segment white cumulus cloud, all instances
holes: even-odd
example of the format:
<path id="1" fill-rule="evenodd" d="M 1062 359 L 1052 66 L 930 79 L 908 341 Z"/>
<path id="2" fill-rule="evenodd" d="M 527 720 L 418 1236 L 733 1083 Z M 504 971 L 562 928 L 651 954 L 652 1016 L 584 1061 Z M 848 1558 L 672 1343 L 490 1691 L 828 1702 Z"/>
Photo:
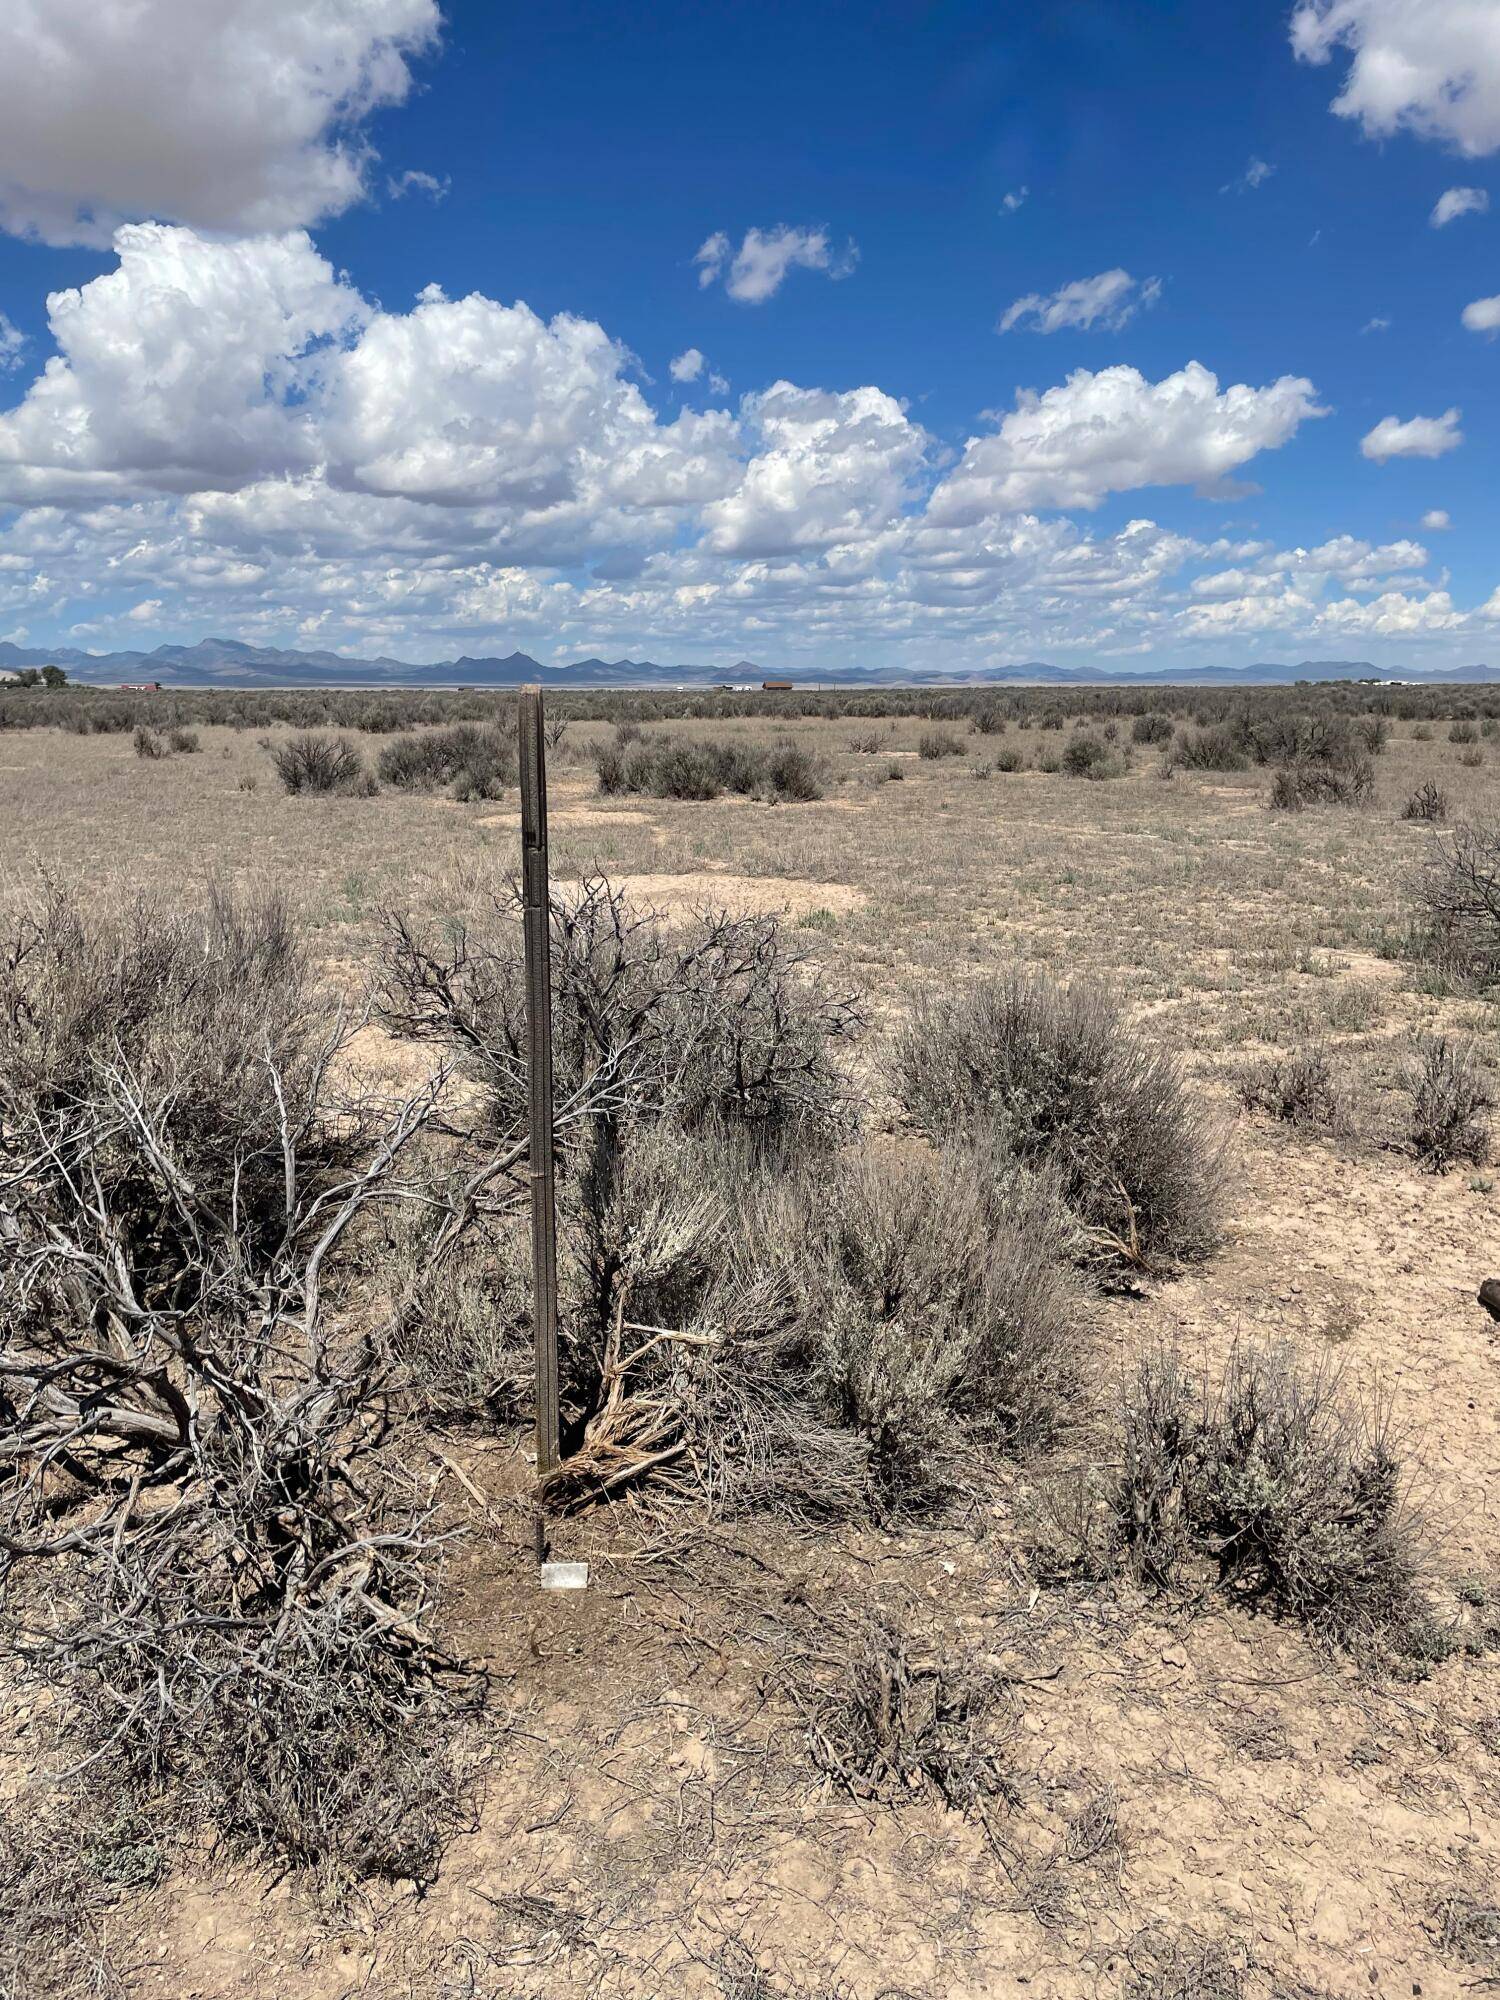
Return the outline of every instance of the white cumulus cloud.
<path id="1" fill-rule="evenodd" d="M 1448 530 L 1451 526 L 1450 514 L 1445 509 L 1432 509 L 1423 515 L 1421 523 L 1422 529 L 1432 532 L 1440 532 Z"/>
<path id="2" fill-rule="evenodd" d="M 926 438 L 894 399 L 872 386 L 842 393 L 803 389 L 784 381 L 745 400 L 743 408 L 755 447 L 738 489 L 705 509 L 708 546 L 719 553 L 762 556 L 847 543 L 883 530 L 896 519 L 925 454 Z"/>
<path id="3" fill-rule="evenodd" d="M 1019 188 L 1007 192 L 1002 198 L 1002 207 L 1005 212 L 1013 213 L 1021 208 L 1029 197 L 1029 188 L 1023 185 Z"/>
<path id="4" fill-rule="evenodd" d="M 1348 73 L 1332 107 L 1339 116 L 1357 120 L 1368 137 L 1383 138 L 1405 130 L 1446 143 L 1465 156 L 1478 157 L 1500 148 L 1500 9 L 1493 0 L 1299 0 L 1291 16 L 1291 43 L 1300 60 L 1326 64 L 1342 49 L 1350 54 Z"/>
<path id="5" fill-rule="evenodd" d="M 371 493 L 454 506 L 496 505 L 537 524 L 577 506 L 590 511 L 614 504 L 631 512 L 707 498 L 723 490 L 733 474 L 724 419 L 687 412 L 670 425 L 660 424 L 636 383 L 625 378 L 630 356 L 594 322 L 562 313 L 545 322 L 522 302 L 509 307 L 477 293 L 455 302 L 428 291 L 409 313 L 374 313 L 354 341 L 325 369 L 317 405 L 325 460 L 334 483 Z"/>
<path id="6" fill-rule="evenodd" d="M 1216 375 L 1195 361 L 1154 384 L 1133 367 L 1119 366 L 1092 373 L 1081 369 L 1044 394 L 1024 390 L 993 434 L 970 440 L 959 465 L 940 483 L 929 509 L 934 518 L 960 520 L 991 511 L 1036 507 L 1097 507 L 1107 494 L 1155 485 L 1187 484 L 1211 493 L 1222 491 L 1230 476 L 1259 452 L 1285 445 L 1304 420 L 1322 415 L 1311 381 L 1287 375 L 1261 389 L 1238 383 L 1221 390 Z"/>
<path id="7" fill-rule="evenodd" d="M 1440 417 L 1416 417 L 1403 421 L 1394 416 L 1385 417 L 1361 441 L 1361 451 L 1364 457 L 1382 464 L 1393 458 L 1437 458 L 1457 448 L 1463 441 L 1463 432 L 1458 428 L 1461 412 L 1452 407 Z"/>
<path id="8" fill-rule="evenodd" d="M 1451 188 L 1442 194 L 1433 208 L 1429 220 L 1432 227 L 1441 228 L 1468 214 L 1482 214 L 1489 210 L 1489 197 L 1486 190 L 1466 186 Z"/>
<path id="9" fill-rule="evenodd" d="M 207 242 L 190 231 L 159 224 L 132 224 L 118 232 L 119 267 L 76 289 L 53 293 L 47 301 L 50 325 L 59 350 L 16 409 L 0 416 L 0 497 L 87 498 L 138 486 L 177 491 L 232 484 L 312 463 L 321 455 L 304 395 L 323 364 L 322 343 L 360 324 L 365 308 L 300 233 L 233 242 Z"/>
<path id="10" fill-rule="evenodd" d="M 1123 327 L 1140 309 L 1156 304 L 1162 288 L 1156 277 L 1137 282 L 1125 269 L 1115 268 L 1091 278 L 1070 282 L 1051 295 L 1029 294 L 1014 301 L 1001 318 L 998 331 L 1009 332 L 1018 326 L 1047 335 L 1071 327 L 1088 329 L 1099 326 L 1111 331 Z"/>
<path id="11" fill-rule="evenodd" d="M 1321 609 L 1318 626 L 1329 631 L 1392 638 L 1409 638 L 1457 631 L 1467 624 L 1467 616 L 1454 606 L 1450 592 L 1435 588 L 1419 595 L 1414 592 L 1389 591 L 1369 601 L 1350 598 L 1331 601 Z"/>
<path id="12" fill-rule="evenodd" d="M 168 219 L 222 232 L 282 231 L 342 211 L 365 194 L 371 154 L 361 129 L 372 111 L 403 101 L 412 85 L 410 61 L 435 43 L 440 24 L 435 0 L 99 0 L 7 0 L 0 12 L 0 226 L 57 243 L 106 244 L 121 218 Z"/>
<path id="13" fill-rule="evenodd" d="M 698 267 L 700 287 L 708 287 L 723 277 L 728 296 L 742 303 L 760 304 L 774 295 L 794 267 L 820 271 L 836 281 L 852 272 L 859 253 L 852 242 L 836 254 L 825 229 L 780 226 L 767 230 L 751 227 L 735 251 L 725 231 L 714 232 L 700 247 L 693 260 Z"/>
<path id="14" fill-rule="evenodd" d="M 673 381 L 684 383 L 695 381 L 702 375 L 705 365 L 705 358 L 698 349 L 690 347 L 672 359 L 669 365 L 669 373 Z"/>
<path id="15" fill-rule="evenodd" d="M 1471 332 L 1494 333 L 1500 330 L 1500 295 L 1474 300 L 1464 308 L 1461 317 L 1463 326 Z"/>
<path id="16" fill-rule="evenodd" d="M 736 478 L 735 436 L 727 416 L 689 413 L 662 425 L 628 372 L 631 357 L 593 322 L 563 314 L 546 323 L 521 302 L 509 307 L 477 294 L 454 302 L 430 286 L 407 314 L 375 310 L 335 274 L 302 232 L 225 242 L 157 223 L 122 227 L 117 269 L 47 302 L 58 352 L 15 410 L 0 416 L 0 499 L 71 503 L 134 493 L 234 491 L 311 474 L 337 490 L 440 507 L 493 507 L 490 536 L 611 536 L 624 518 L 720 495 Z"/>
<path id="17" fill-rule="evenodd" d="M 427 286 L 409 306 L 375 305 L 295 231 L 231 239 L 158 223 L 122 227 L 112 269 L 48 301 L 53 353 L 0 415 L 0 631 L 99 647 L 224 630 L 248 640 L 428 659 L 517 646 L 558 661 L 605 649 L 658 658 L 757 656 L 965 671 L 1001 658 L 1202 659 L 1204 644 L 1259 646 L 1270 632 L 1298 659 L 1347 633 L 1388 642 L 1393 665 L 1423 646 L 1464 663 L 1478 615 L 1453 604 L 1420 543 L 1336 534 L 1287 550 L 1241 532 L 1203 541 L 1139 516 L 1102 535 L 1057 511 L 1168 483 L 1223 497 L 1240 470 L 1322 412 L 1304 379 L 1224 386 L 1196 362 L 1154 383 L 1130 367 L 1080 372 L 994 416 L 955 453 L 934 440 L 898 399 L 873 384 L 835 390 L 780 381 L 726 409 L 690 410 L 655 392 L 627 347 L 590 319 Z M 706 358 L 692 378 L 721 392 Z"/>

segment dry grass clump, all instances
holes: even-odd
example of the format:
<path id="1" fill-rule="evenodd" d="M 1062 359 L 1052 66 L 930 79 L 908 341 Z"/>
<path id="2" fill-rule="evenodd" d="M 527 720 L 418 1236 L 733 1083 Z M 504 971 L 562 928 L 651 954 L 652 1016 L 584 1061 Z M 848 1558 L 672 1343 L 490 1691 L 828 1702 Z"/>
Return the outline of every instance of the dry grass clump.
<path id="1" fill-rule="evenodd" d="M 673 799 L 707 801 L 729 792 L 780 802 L 806 802 L 822 797 L 824 774 L 817 760 L 802 746 L 786 741 L 767 746 L 739 741 L 713 742 L 659 734 L 622 747 L 618 741 L 596 752 L 600 792 L 606 795 L 642 795 Z"/>
<path id="2" fill-rule="evenodd" d="M 919 757 L 924 760 L 934 761 L 965 755 L 965 744 L 952 730 L 940 727 L 923 730 L 919 735 L 918 748 Z"/>
<path id="3" fill-rule="evenodd" d="M 421 792 L 445 791 L 459 801 L 496 799 L 518 783 L 517 745 L 513 726 L 461 723 L 450 728 L 426 730 L 405 735 L 381 750 L 376 768 L 381 779 L 399 790 Z"/>
<path id="4" fill-rule="evenodd" d="M 344 737 L 303 732 L 295 735 L 273 752 L 273 766 L 287 794 L 367 794 L 374 789 L 374 781 L 366 769 L 361 751 Z"/>
<path id="5" fill-rule="evenodd" d="M 1145 1356 L 1125 1396 L 1123 1464 L 1112 1504 L 1116 1534 L 1136 1573 L 1156 1587 L 1171 1587 L 1189 1564 L 1212 1565 L 1220 1588 L 1242 1605 L 1264 1606 L 1343 1646 L 1403 1646 L 1424 1624 L 1417 1525 L 1408 1504 L 1396 1443 L 1384 1413 L 1359 1413 L 1346 1402 L 1337 1373 L 1326 1365 L 1301 1369 L 1287 1350 L 1237 1347 L 1216 1391 L 1195 1387 L 1177 1354 L 1164 1350 Z"/>
<path id="6" fill-rule="evenodd" d="M 1354 1109 L 1348 1083 L 1336 1070 L 1327 1049 L 1314 1045 L 1269 1059 L 1246 1072 L 1240 1079 L 1239 1092 L 1243 1106 L 1303 1130 L 1347 1134 L 1354 1128 Z"/>
<path id="7" fill-rule="evenodd" d="M 129 1967 L 119 1962 L 108 1941 L 109 1919 L 124 1892 L 150 1885 L 165 1871 L 165 1860 L 148 1824 L 125 1803 L 108 1816 L 95 1794 L 71 1787 L 64 1793 L 40 1800 L 29 1796 L 0 1808 L 0 1994 L 7 2000 L 58 2000 L 86 1993 L 107 1996 L 123 1995 Z"/>
<path id="8" fill-rule="evenodd" d="M 1130 1970 L 1124 1986 L 1125 2000 L 1243 2000 L 1252 1963 L 1245 1948 L 1222 1939 L 1208 1938 L 1190 1928 L 1173 1934 L 1154 1927 L 1131 1939 L 1124 1953 Z"/>
<path id="9" fill-rule="evenodd" d="M 396 1165 L 435 1101 L 429 1090 L 394 1106 L 359 1101 L 333 1086 L 345 1027 L 321 1002 L 283 907 L 216 897 L 195 917 L 138 904 L 117 921 L 90 920 L 54 891 L 21 917 L 0 951 L 0 1458 L 11 1468 L 0 1494 L 0 1584 L 14 1584 L 5 1639 L 10 1653 L 72 1697 L 73 1725 L 98 1755 L 153 1779 L 182 1777 L 228 1832 L 331 1866 L 421 1872 L 443 1835 L 453 1703 L 441 1657 L 425 1632 L 430 1593 L 423 1514 L 379 1452 L 385 1391 L 376 1342 L 347 1318 L 347 1244 L 374 1202 L 397 1197 Z"/>
<path id="10" fill-rule="evenodd" d="M 1442 1173 L 1455 1163 L 1483 1164 L 1489 1157 L 1490 1134 L 1489 1115 L 1495 1104 L 1493 1078 L 1475 1046 L 1442 1036 L 1422 1039 L 1401 1080 L 1409 1102 L 1406 1136 L 1419 1160 L 1434 1173 Z"/>
<path id="11" fill-rule="evenodd" d="M 1500 1961 L 1500 1897 L 1466 1884 L 1449 1890 L 1437 1899 L 1430 1912 L 1429 1925 L 1437 1949 L 1442 1956 L 1469 1964 L 1492 1965 Z M 1483 1978 L 1468 1983 L 1477 1988 L 1491 1987 L 1495 1981 Z"/>
<path id="12" fill-rule="evenodd" d="M 1202 1106 L 1191 1094 L 1175 1057 L 1131 1025 L 1103 989 L 1081 982 L 1065 988 L 1043 976 L 1013 972 L 979 981 L 958 993 L 921 1000 L 895 1046 L 896 1095 L 919 1127 L 935 1137 L 982 1132 L 1003 1156 L 1054 1172 L 1063 1198 L 1078 1217 L 1094 1254 L 1107 1261 L 1150 1265 L 1206 1254 L 1216 1240 L 1223 1146 Z"/>

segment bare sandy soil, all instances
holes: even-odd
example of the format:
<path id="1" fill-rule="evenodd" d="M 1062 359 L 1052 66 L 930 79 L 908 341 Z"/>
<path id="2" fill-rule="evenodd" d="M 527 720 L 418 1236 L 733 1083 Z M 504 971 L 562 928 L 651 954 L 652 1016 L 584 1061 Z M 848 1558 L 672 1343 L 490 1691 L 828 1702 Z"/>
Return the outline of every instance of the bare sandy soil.
<path id="1" fill-rule="evenodd" d="M 668 913 L 702 903 L 783 911 L 824 965 L 861 986 L 877 1024 L 896 1020 L 919 985 L 944 985 L 1009 959 L 1103 976 L 1184 1059 L 1233 1130 L 1226 1240 L 1204 1266 L 1095 1303 L 1093 1408 L 1052 1462 L 1012 1469 L 963 1517 L 898 1534 L 681 1520 L 665 1531 L 627 1508 L 566 1523 L 557 1552 L 592 1561 L 587 1593 L 543 1596 L 533 1585 L 524 1462 L 514 1441 L 469 1432 L 425 1441 L 435 1488 L 466 1533 L 451 1557 L 447 1606 L 454 1645 L 493 1672 L 493 1700 L 470 1745 L 472 1812 L 432 1888 L 368 1887 L 339 1898 L 208 1846 L 177 1847 L 165 1881 L 120 1903 L 107 1927 L 127 1994 L 219 2000 L 531 1995 L 922 1996 L 1451 1996 L 1500 1984 L 1500 1667 L 1491 1651 L 1458 1649 L 1423 1678 L 1371 1676 L 1286 1627 L 1214 1601 L 1168 1608 L 1118 1583 L 1045 1585 L 1026 1564 L 1024 1523 L 1103 1449 L 1119 1374 L 1151 1343 L 1169 1337 L 1212 1370 L 1238 1337 L 1274 1338 L 1341 1369 L 1349 1394 L 1388 1401 L 1416 1472 L 1447 1604 L 1477 1638 L 1500 1586 L 1500 1334 L 1474 1297 L 1500 1260 L 1495 1181 L 1484 1168 L 1430 1175 L 1392 1142 L 1383 1107 L 1413 1034 L 1441 1027 L 1495 1046 L 1496 1010 L 1384 952 L 1428 834 L 1398 818 L 1413 785 L 1436 775 L 1460 812 L 1489 817 L 1500 797 L 1492 765 L 1460 770 L 1449 744 L 1394 737 L 1371 806 L 1283 815 L 1266 809 L 1266 774 L 1159 777 L 1154 752 L 1104 784 L 1033 772 L 975 778 L 993 743 L 937 764 L 914 757 L 917 724 L 883 725 L 880 755 L 851 752 L 847 723 L 798 725 L 836 774 L 825 800 L 797 806 L 596 801 L 581 761 L 553 772 L 557 877 L 604 871 Z M 0 842 L 14 899 L 41 864 L 103 897 L 138 888 L 180 896 L 208 873 L 284 881 L 343 983 L 368 964 L 381 907 L 452 908 L 504 881 L 515 817 L 494 804 L 437 811 L 423 798 L 284 800 L 254 739 L 205 729 L 203 754 L 142 766 L 126 741 L 37 732 L 1 743 Z M 1006 1785 L 982 1816 L 916 1794 L 898 1804 L 852 1798 L 810 1758 L 795 1669 L 824 1621 L 878 1613 L 899 1626 L 919 1654 L 988 1661 L 1004 1694 L 987 1724 Z M 1359 1138 L 1307 1136 L 1240 1109 L 1234 1083 L 1247 1062 L 1316 1041 L 1356 1079 L 1367 1112 Z M 24 1735 L 0 1755 L 0 1790 L 38 1782 Z"/>

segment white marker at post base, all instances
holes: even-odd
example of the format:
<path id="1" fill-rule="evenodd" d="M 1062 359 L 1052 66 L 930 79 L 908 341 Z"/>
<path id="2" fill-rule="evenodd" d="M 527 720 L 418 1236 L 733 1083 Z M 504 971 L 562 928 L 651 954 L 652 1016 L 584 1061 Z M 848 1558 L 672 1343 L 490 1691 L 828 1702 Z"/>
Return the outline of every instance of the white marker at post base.
<path id="1" fill-rule="evenodd" d="M 546 1561 L 540 1567 L 540 1587 L 545 1590 L 569 1590 L 586 1588 L 589 1578 L 589 1565 L 582 1561 Z"/>

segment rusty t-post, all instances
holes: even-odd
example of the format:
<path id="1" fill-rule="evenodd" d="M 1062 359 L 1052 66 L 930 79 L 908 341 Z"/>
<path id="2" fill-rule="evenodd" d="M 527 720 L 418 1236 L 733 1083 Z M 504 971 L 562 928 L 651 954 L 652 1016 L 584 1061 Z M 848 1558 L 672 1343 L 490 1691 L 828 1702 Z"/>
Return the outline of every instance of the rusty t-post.
<path id="1" fill-rule="evenodd" d="M 545 1491 L 559 1453 L 556 1213 L 555 1209 L 549 881 L 542 689 L 533 686 L 522 689 L 519 704 L 519 763 L 522 833 L 522 869 L 529 1075 L 529 1168 L 533 1261 L 533 1305 L 536 1381 L 535 1451 L 537 1483 L 537 1561 L 545 1559 Z"/>

